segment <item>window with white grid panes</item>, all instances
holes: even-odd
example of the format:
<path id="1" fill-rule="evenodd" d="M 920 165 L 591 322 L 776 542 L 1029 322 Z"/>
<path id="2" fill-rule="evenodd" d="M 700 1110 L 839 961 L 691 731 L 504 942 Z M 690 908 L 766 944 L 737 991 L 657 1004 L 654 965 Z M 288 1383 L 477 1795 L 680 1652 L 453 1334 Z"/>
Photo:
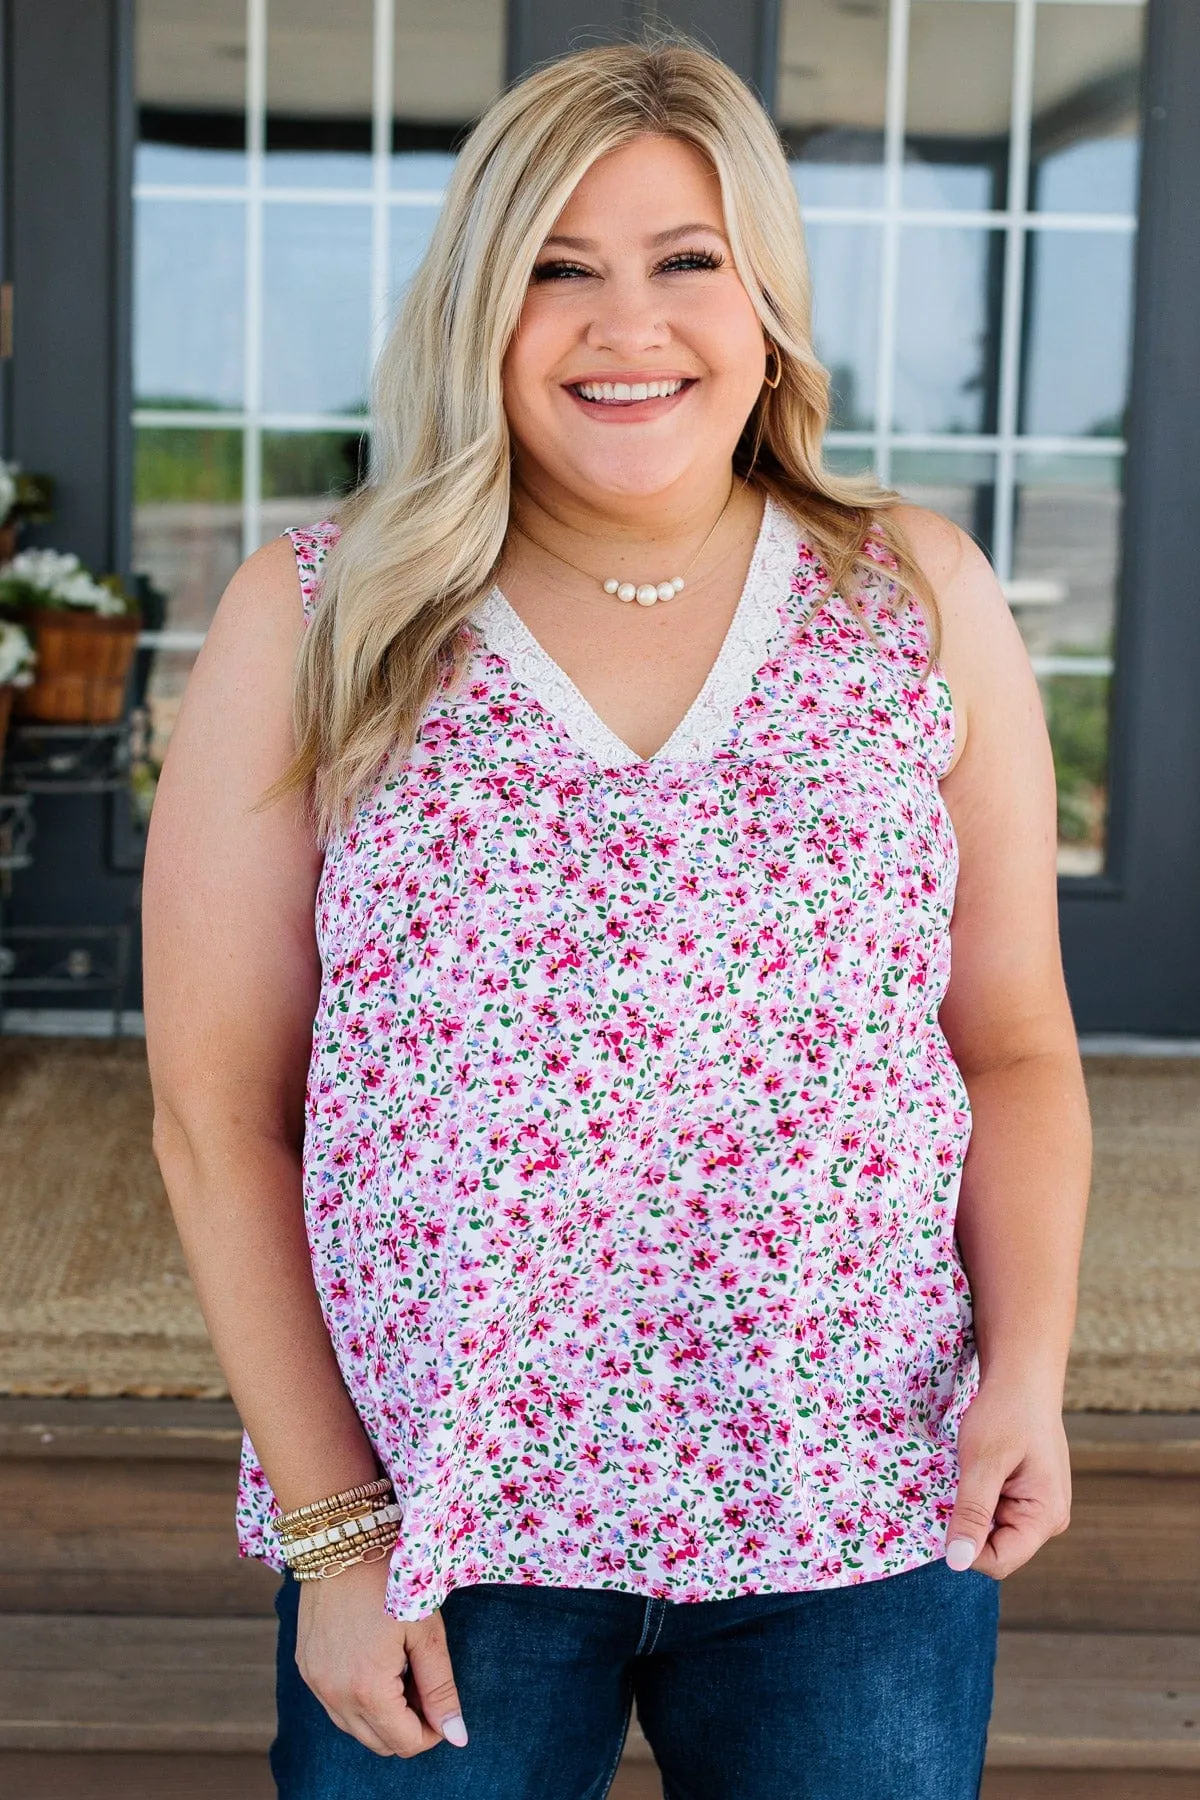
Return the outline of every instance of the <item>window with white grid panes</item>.
<path id="1" fill-rule="evenodd" d="M 427 243 L 458 141 L 504 84 L 505 0 L 294 0 L 136 0 L 136 98 L 134 337 L 134 563 L 169 597 L 164 630 L 146 636 L 157 646 L 149 694 L 155 740 L 166 741 L 190 665 L 222 590 L 243 557 L 290 524 L 314 521 L 356 480 L 364 456 L 369 371 L 401 294 Z"/>
<path id="2" fill-rule="evenodd" d="M 1138 103 L 1145 7 L 1134 0 L 782 0 L 778 111 L 808 229 L 818 349 L 833 371 L 837 405 L 828 450 L 836 467 L 864 467 L 969 529 L 993 558 L 1038 671 L 1057 756 L 1063 873 L 1092 874 L 1104 868 L 1109 694 L 1118 565 L 1138 160 Z M 314 0 L 137 0 L 139 118 L 135 305 L 136 561 L 170 596 L 152 694 L 161 736 L 218 595 L 242 556 L 288 524 L 315 519 L 356 476 L 362 453 L 368 373 L 401 289 L 424 249 L 460 134 L 503 84 L 504 0 L 350 0 L 334 15 Z"/>
<path id="3" fill-rule="evenodd" d="M 1105 862 L 1109 706 L 1119 565 L 1139 153 L 1139 100 L 1146 7 L 1131 0 L 783 0 L 777 108 L 806 222 L 814 279 L 816 348 L 833 372 L 836 405 L 828 458 L 842 469 L 871 467 L 910 499 L 949 515 L 975 536 L 993 559 L 1039 676 L 1054 748 L 1060 795 L 1060 870 L 1067 875 L 1100 874 Z"/>

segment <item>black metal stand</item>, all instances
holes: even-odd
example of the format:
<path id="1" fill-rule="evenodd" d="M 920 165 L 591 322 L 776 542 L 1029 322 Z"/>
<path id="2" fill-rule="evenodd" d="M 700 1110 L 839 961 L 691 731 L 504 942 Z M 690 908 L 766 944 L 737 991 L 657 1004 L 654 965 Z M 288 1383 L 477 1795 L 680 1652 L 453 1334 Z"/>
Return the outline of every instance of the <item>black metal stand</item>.
<path id="1" fill-rule="evenodd" d="M 129 721 L 111 724 L 71 725 L 19 722 L 10 728 L 5 755 L 5 792 L 0 793 L 0 1027 L 2 1031 L 7 996 L 17 993 L 93 993 L 109 995 L 112 1036 L 118 1036 L 130 959 L 136 901 L 123 921 L 115 925 L 84 924 L 5 926 L 3 918 L 4 902 L 10 897 L 12 872 L 32 865 L 35 826 L 34 801 L 61 795 L 115 793 L 128 786 L 130 753 Z"/>

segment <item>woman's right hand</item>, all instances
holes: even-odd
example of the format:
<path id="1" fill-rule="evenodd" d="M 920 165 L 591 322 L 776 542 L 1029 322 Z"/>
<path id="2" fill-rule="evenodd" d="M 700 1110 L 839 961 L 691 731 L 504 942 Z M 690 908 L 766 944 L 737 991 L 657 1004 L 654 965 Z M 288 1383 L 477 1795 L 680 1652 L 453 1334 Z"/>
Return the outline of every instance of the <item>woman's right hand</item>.
<path id="1" fill-rule="evenodd" d="M 301 1584 L 296 1659 L 300 1674 L 338 1727 L 381 1756 L 413 1757 L 444 1740 L 463 1745 L 466 1737 L 440 1610 L 419 1621 L 396 1621 L 383 1608 L 389 1564 L 385 1561 L 357 1565 L 332 1578 Z"/>

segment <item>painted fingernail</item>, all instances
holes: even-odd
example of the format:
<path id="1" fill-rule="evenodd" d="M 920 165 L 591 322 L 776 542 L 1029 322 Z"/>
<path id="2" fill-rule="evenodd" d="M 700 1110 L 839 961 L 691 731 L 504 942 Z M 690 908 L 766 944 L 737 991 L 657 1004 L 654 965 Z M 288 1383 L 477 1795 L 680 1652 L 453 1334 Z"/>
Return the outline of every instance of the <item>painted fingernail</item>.
<path id="1" fill-rule="evenodd" d="M 461 1714 L 456 1713 L 446 1717 L 441 1723 L 441 1730 L 444 1737 L 453 1744 L 460 1747 L 466 1746 L 468 1737 L 464 1721 Z"/>
<path id="2" fill-rule="evenodd" d="M 947 1547 L 946 1561 L 951 1570 L 964 1571 L 971 1567 L 977 1554 L 977 1548 L 974 1542 L 968 1538 L 959 1537 L 951 1541 Z"/>

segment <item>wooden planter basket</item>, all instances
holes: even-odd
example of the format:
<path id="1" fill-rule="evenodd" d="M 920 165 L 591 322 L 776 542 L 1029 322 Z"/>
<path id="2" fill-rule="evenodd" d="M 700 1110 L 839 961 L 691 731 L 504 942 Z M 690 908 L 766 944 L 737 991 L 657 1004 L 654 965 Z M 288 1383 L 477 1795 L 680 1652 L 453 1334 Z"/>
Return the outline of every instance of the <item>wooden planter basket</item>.
<path id="1" fill-rule="evenodd" d="M 37 654 L 34 684 L 16 691 L 13 706 L 16 716 L 52 723 L 113 723 L 122 717 L 126 685 L 140 630 L 140 619 L 135 616 L 102 617 L 89 612 L 60 609 L 40 609 L 28 613 L 22 621 L 33 638 Z"/>

